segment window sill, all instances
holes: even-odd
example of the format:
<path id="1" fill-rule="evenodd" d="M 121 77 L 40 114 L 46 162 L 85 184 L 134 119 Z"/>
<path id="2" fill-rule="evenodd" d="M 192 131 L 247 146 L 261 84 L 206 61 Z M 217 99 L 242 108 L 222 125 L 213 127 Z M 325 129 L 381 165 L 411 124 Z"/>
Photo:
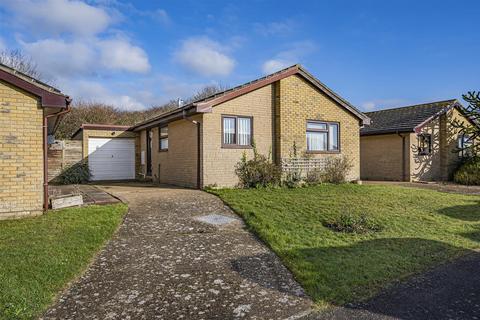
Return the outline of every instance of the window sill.
<path id="1" fill-rule="evenodd" d="M 168 149 L 159 149 L 158 152 L 168 152 Z"/>
<path id="2" fill-rule="evenodd" d="M 226 149 L 252 149 L 254 148 L 250 145 L 246 146 L 248 145 L 243 146 L 245 145 L 234 145 L 222 144 L 221 148 Z"/>
<path id="3" fill-rule="evenodd" d="M 307 154 L 339 154 L 341 153 L 339 149 L 338 151 L 306 151 Z"/>

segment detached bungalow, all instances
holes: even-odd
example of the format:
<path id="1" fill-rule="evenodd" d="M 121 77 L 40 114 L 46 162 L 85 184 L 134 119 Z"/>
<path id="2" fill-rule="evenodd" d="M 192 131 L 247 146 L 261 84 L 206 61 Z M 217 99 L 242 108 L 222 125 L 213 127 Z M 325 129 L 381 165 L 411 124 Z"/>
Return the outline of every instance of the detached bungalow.
<path id="1" fill-rule="evenodd" d="M 191 187 L 201 187 L 210 185 L 233 186 L 239 182 L 233 170 L 245 151 L 248 157 L 253 157 L 252 146 L 254 142 L 259 152 L 263 154 L 271 154 L 274 161 L 278 164 L 292 157 L 292 151 L 295 143 L 299 155 L 307 154 L 310 159 L 325 159 L 342 156 L 348 157 L 354 165 L 349 175 L 350 180 L 360 179 L 360 140 L 359 131 L 361 126 L 369 123 L 369 118 L 323 84 L 299 65 L 295 65 L 278 72 L 189 104 L 136 125 L 128 130 L 138 133 L 140 140 L 140 176 L 150 178 L 158 182 Z"/>
<path id="2" fill-rule="evenodd" d="M 46 145 L 47 145 L 47 136 L 54 133 L 62 114 L 68 111 L 70 99 L 58 90 L 4 65 L 0 63 L 0 219 L 25 215 L 41 214 L 43 209 L 48 208 Z"/>
<path id="3" fill-rule="evenodd" d="M 452 122 L 455 118 L 470 124 L 470 121 L 462 115 L 463 108 L 457 100 L 449 100 L 370 112 L 365 114 L 371 118 L 371 123 L 361 129 L 361 179 L 366 180 L 419 181 L 441 181 L 450 180 L 455 169 L 463 156 L 458 147 L 463 147 L 468 141 L 468 137 L 459 134 L 457 129 L 452 126 Z"/>
<path id="4" fill-rule="evenodd" d="M 370 121 L 367 117 L 319 81 L 298 64 L 278 72 L 183 106 L 128 128 L 108 125 L 85 125 L 73 135 L 75 139 L 83 139 L 83 153 L 88 162 L 94 180 L 149 179 L 157 182 L 195 188 L 201 188 L 208 185 L 233 186 L 239 183 L 234 169 L 245 151 L 248 157 L 252 157 L 254 142 L 259 153 L 272 155 L 273 161 L 280 165 L 291 158 L 295 143 L 299 157 L 306 157 L 320 167 L 329 157 L 347 157 L 352 161 L 353 167 L 348 177 L 352 181 L 360 178 L 360 127 Z"/>

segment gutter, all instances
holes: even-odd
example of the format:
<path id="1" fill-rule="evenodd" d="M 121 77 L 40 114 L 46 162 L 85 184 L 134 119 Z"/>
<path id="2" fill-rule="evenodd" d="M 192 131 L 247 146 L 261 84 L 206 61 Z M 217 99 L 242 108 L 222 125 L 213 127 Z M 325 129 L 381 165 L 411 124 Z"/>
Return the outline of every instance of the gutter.
<path id="1" fill-rule="evenodd" d="M 48 134 L 48 119 L 54 116 L 57 116 L 54 126 L 53 131 L 54 133 L 59 123 L 60 118 L 71 110 L 70 107 L 71 99 L 66 97 L 66 109 L 59 112 L 44 116 L 43 119 L 43 157 L 44 175 L 43 173 L 44 178 L 43 185 L 44 201 L 43 205 L 44 211 L 48 211 L 48 140 L 47 142 Z"/>
<path id="2" fill-rule="evenodd" d="M 201 189 L 201 122 L 194 120 L 193 120 L 187 116 L 185 108 L 182 113 L 182 118 L 196 125 L 197 131 L 197 162 L 196 160 L 197 168 L 197 189 Z"/>

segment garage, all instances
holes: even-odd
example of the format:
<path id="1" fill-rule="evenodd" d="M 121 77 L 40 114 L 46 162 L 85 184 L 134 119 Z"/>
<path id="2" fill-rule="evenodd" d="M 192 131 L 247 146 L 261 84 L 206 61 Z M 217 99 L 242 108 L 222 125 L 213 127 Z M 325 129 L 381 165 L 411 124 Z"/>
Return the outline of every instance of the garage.
<path id="1" fill-rule="evenodd" d="M 117 180 L 134 180 L 136 177 L 136 164 L 138 137 L 134 132 L 128 130 L 128 126 L 89 124 L 83 124 L 79 130 L 71 137 L 75 140 L 83 140 L 83 145 L 82 149 L 83 157 L 87 160 L 88 166 L 91 176 L 90 181 Z"/>
<path id="2" fill-rule="evenodd" d="M 89 138 L 88 145 L 88 163 L 92 181 L 105 180 L 122 180 L 135 179 L 135 143 L 134 139 L 120 138 Z"/>

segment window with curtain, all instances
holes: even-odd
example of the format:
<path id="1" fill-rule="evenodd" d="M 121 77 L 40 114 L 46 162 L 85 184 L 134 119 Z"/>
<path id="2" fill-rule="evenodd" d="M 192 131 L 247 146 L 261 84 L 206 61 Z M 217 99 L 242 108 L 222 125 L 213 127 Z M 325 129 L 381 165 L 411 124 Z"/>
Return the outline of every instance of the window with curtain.
<path id="1" fill-rule="evenodd" d="M 164 127 L 159 127 L 159 151 L 167 151 L 168 149 L 168 126 L 162 126 Z"/>
<path id="2" fill-rule="evenodd" d="M 222 116 L 222 145 L 226 147 L 236 147 L 234 146 L 242 147 L 246 147 L 251 146 L 252 136 L 252 117 L 228 116 Z"/>
<path id="3" fill-rule="evenodd" d="M 339 151 L 339 123 L 316 121 L 307 121 L 306 139 L 307 141 L 307 151 L 318 152 L 335 152 Z"/>

